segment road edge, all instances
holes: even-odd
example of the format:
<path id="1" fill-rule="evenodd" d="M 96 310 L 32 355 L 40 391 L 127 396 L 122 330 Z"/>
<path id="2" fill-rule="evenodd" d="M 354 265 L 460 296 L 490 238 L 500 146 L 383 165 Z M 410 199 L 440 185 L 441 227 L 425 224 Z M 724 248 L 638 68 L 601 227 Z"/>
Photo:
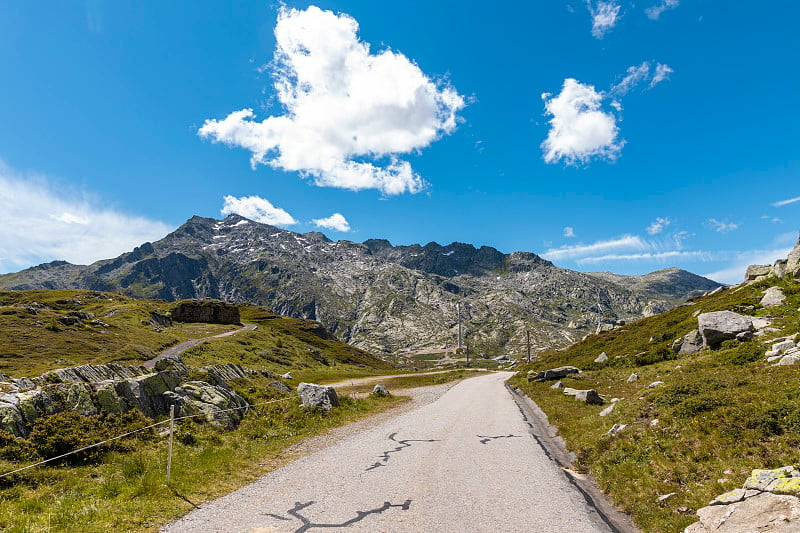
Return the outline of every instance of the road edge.
<path id="1" fill-rule="evenodd" d="M 576 456 L 567 450 L 564 440 L 559 436 L 556 428 L 550 425 L 547 416 L 538 405 L 518 389 L 513 388 L 505 381 L 505 386 L 520 410 L 530 428 L 530 432 L 542 448 L 547 456 L 560 467 L 569 481 L 581 492 L 586 499 L 588 504 L 595 509 L 606 524 L 616 533 L 642 533 L 634 524 L 631 517 L 615 507 L 600 489 L 591 475 L 579 474 L 572 469 L 572 462 Z"/>

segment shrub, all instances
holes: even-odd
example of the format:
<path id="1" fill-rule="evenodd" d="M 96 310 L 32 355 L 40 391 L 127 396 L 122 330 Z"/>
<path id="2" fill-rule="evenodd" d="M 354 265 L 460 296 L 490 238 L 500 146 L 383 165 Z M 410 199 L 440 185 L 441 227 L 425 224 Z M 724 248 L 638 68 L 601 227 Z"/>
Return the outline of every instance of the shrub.
<path id="1" fill-rule="evenodd" d="M 11 461 L 20 462 L 32 462 L 40 459 L 38 454 L 30 442 L 15 436 L 5 431 L 0 430 L 0 458 Z"/>
<path id="2" fill-rule="evenodd" d="M 742 365 L 760 360 L 765 356 L 765 349 L 760 343 L 754 342 L 740 343 L 725 353 L 720 354 L 719 358 L 719 362 L 737 365 Z"/>

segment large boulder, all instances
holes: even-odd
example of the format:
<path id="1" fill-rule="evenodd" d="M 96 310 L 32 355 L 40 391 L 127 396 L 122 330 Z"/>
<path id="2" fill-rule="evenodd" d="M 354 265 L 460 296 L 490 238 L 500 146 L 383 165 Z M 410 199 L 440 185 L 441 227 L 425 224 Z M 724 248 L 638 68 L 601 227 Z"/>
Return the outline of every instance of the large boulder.
<path id="1" fill-rule="evenodd" d="M 571 374 L 580 373 L 579 369 L 573 366 L 564 366 L 537 372 L 539 373 L 528 373 L 528 381 L 543 381 L 561 379 Z"/>
<path id="2" fill-rule="evenodd" d="M 334 407 L 339 407 L 338 397 L 333 387 L 328 386 L 324 386 L 308 383 L 299 383 L 298 390 L 303 406 L 310 407 L 318 407 L 327 411 Z"/>
<path id="3" fill-rule="evenodd" d="M 193 415 L 205 415 L 205 419 L 213 425 L 225 430 L 229 430 L 235 428 L 249 410 L 249 404 L 240 396 L 232 390 L 199 381 L 184 382 L 173 391 L 166 392 L 165 396 L 169 403 L 175 403 L 179 408 L 180 416 Z"/>
<path id="4" fill-rule="evenodd" d="M 764 279 L 770 276 L 773 272 L 772 266 L 768 265 L 750 265 L 747 269 L 745 275 L 745 282 L 760 281 L 758 280 Z"/>
<path id="5" fill-rule="evenodd" d="M 773 307 L 781 305 L 786 298 L 786 297 L 781 288 L 776 286 L 774 286 L 765 290 L 764 295 L 760 302 L 763 307 Z"/>
<path id="6" fill-rule="evenodd" d="M 715 347 L 725 340 L 738 339 L 742 340 L 748 338 L 754 329 L 752 319 L 738 314 L 731 311 L 717 311 L 715 312 L 703 313 L 698 316 L 698 328 L 703 340 L 703 346 Z"/>

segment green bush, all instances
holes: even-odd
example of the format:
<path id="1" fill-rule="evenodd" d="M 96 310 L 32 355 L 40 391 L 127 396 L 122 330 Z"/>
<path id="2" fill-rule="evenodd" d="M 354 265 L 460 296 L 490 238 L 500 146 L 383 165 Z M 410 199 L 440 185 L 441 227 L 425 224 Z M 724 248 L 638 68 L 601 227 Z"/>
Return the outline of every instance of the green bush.
<path id="1" fill-rule="evenodd" d="M 754 342 L 746 342 L 744 343 L 739 343 L 733 348 L 724 353 L 720 354 L 719 361 L 725 363 L 737 365 L 742 365 L 760 360 L 765 356 L 765 349 L 760 343 Z"/>
<path id="2" fill-rule="evenodd" d="M 660 346 L 654 350 L 641 353 L 634 356 L 634 364 L 638 366 L 645 366 L 668 360 L 672 360 L 677 358 L 677 354 L 668 347 L 664 346 Z"/>
<path id="3" fill-rule="evenodd" d="M 20 462 L 32 462 L 41 459 L 35 448 L 27 441 L 17 437 L 5 431 L 0 430 L 0 458 L 11 461 Z"/>

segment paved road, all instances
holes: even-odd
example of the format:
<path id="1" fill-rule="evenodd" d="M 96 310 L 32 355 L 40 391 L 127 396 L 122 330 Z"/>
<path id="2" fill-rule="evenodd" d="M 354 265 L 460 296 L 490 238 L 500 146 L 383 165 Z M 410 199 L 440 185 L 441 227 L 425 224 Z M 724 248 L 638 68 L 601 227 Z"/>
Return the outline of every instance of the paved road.
<path id="1" fill-rule="evenodd" d="M 497 373 L 464 380 L 436 401 L 395 418 L 273 472 L 258 481 L 223 498 L 208 503 L 163 530 L 170 532 L 303 532 L 335 529 L 357 532 L 533 532 L 538 533 L 559 532 L 582 533 L 611 531 L 592 507 L 543 452 L 503 383 L 512 373 Z"/>
<path id="2" fill-rule="evenodd" d="M 230 336 L 243 332 L 255 330 L 257 326 L 253 324 L 244 324 L 242 328 L 204 338 L 192 339 L 176 345 L 169 348 L 153 358 L 145 362 L 144 367 L 153 368 L 156 362 L 160 360 L 179 355 L 191 348 L 212 339 Z"/>

